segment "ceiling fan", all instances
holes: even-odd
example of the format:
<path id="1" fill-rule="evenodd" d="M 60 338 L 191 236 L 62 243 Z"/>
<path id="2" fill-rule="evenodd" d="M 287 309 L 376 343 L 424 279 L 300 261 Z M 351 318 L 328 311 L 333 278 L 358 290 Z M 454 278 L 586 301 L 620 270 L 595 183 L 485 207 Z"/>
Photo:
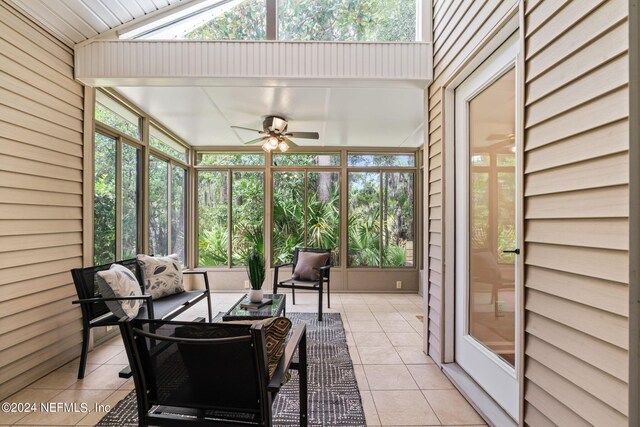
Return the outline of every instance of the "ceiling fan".
<path id="1" fill-rule="evenodd" d="M 252 129 L 240 126 L 231 126 L 231 128 L 247 130 L 256 132 L 262 136 L 244 143 L 245 145 L 249 144 L 253 144 L 261 142 L 263 143 L 262 147 L 264 151 L 270 151 L 278 149 L 282 152 L 286 151 L 291 147 L 298 147 L 290 138 L 319 139 L 319 132 L 288 132 L 288 124 L 287 120 L 279 116 L 267 116 L 263 122 L 263 130 Z"/>

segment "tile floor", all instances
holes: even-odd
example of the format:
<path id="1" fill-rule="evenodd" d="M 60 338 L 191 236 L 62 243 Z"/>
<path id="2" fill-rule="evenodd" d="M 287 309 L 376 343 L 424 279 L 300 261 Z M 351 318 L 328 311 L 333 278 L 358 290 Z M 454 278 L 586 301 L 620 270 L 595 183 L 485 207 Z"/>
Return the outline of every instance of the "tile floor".
<path id="1" fill-rule="evenodd" d="M 341 312 L 357 380 L 361 393 L 367 424 L 373 426 L 472 426 L 485 425 L 483 420 L 452 385 L 430 358 L 422 352 L 422 322 L 415 317 L 422 314 L 422 297 L 410 294 L 343 294 L 331 294 L 332 306 L 327 312 Z M 89 353 L 85 379 L 76 380 L 78 360 L 72 361 L 7 399 L 11 402 L 72 402 L 88 404 L 91 413 L 76 412 L 0 414 L 0 425 L 41 426 L 95 425 L 104 415 L 106 405 L 113 406 L 133 389 L 133 380 L 120 379 L 117 374 L 127 363 L 121 340 L 117 337 L 97 347 Z M 292 312 L 317 312 L 317 294 L 298 292 L 295 306 L 287 296 L 287 311 Z M 214 314 L 226 310 L 240 298 L 241 293 L 219 293 L 212 296 Z M 186 320 L 199 315 L 206 316 L 206 305 L 202 303 L 182 315 Z M 93 410 L 96 403 L 103 407 Z"/>

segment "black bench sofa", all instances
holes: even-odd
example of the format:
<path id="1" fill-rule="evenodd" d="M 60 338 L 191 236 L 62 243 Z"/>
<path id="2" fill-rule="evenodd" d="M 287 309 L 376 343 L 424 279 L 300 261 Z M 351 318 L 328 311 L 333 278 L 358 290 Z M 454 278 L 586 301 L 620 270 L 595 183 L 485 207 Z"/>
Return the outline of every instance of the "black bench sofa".
<path id="1" fill-rule="evenodd" d="M 205 298 L 207 299 L 209 323 L 212 321 L 212 312 L 209 281 L 205 271 L 184 271 L 183 274 L 201 274 L 204 278 L 205 289 L 182 292 L 153 300 L 150 295 L 144 295 L 144 279 L 142 270 L 139 266 L 136 259 L 130 259 L 115 262 L 128 268 L 134 273 L 140 284 L 143 295 L 130 297 L 106 298 L 102 297 L 96 281 L 96 274 L 100 271 L 108 270 L 112 264 L 72 269 L 71 272 L 79 300 L 74 300 L 72 304 L 79 304 L 82 312 L 83 330 L 83 340 L 78 375 L 78 379 L 83 379 L 87 360 L 91 328 L 106 326 L 117 326 L 119 318 L 114 315 L 106 305 L 104 301 L 113 300 L 140 299 L 145 301 L 138 314 L 136 319 L 171 320 Z M 120 376 L 131 376 L 127 372 L 123 372 Z"/>

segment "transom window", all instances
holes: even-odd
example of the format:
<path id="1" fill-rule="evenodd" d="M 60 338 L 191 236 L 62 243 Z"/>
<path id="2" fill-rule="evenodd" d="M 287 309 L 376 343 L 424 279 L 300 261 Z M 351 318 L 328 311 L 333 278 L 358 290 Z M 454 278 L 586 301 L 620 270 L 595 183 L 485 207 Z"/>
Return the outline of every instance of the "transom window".
<path id="1" fill-rule="evenodd" d="M 123 34 L 121 38 L 209 40 L 266 40 L 268 34 L 277 34 L 277 40 L 304 41 L 335 41 L 408 42 L 416 40 L 418 17 L 416 0 L 276 0 L 276 15 L 268 16 L 268 0 L 210 0 L 183 9 L 144 26 Z"/>

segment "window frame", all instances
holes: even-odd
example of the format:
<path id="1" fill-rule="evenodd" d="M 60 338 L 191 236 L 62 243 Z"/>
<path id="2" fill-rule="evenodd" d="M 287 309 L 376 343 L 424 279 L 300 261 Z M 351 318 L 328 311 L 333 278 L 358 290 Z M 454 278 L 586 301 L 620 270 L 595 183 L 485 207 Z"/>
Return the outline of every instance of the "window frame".
<path id="1" fill-rule="evenodd" d="M 416 192 L 420 187 L 416 181 L 419 179 L 420 169 L 418 157 L 419 148 L 409 152 L 394 150 L 364 150 L 360 151 L 346 150 L 346 156 L 345 163 L 349 154 L 368 155 L 384 154 L 391 155 L 407 155 L 411 154 L 415 156 L 414 166 L 345 166 L 346 172 L 346 184 L 345 191 L 348 196 L 350 190 L 349 179 L 349 173 L 354 172 L 370 172 L 379 173 L 379 193 L 380 211 L 379 226 L 380 230 L 379 247 L 380 262 L 378 266 L 351 266 L 348 259 L 349 249 L 349 235 L 348 218 L 350 214 L 348 203 L 346 207 L 347 224 L 345 229 L 347 246 L 344 252 L 346 257 L 346 263 L 345 268 L 356 270 L 394 270 L 392 269 L 405 270 L 420 269 L 420 264 L 416 260 L 416 249 L 417 245 L 414 244 L 414 251 L 413 264 L 410 266 L 384 266 L 383 257 L 383 230 L 384 216 L 382 210 L 383 188 L 383 179 L 384 173 L 392 172 L 405 173 L 411 173 L 413 176 L 413 232 L 414 242 L 418 238 L 424 240 L 418 233 L 419 228 L 417 222 L 419 210 L 417 197 L 424 198 Z"/>
<path id="2" fill-rule="evenodd" d="M 266 199 L 267 201 L 266 190 L 267 179 L 266 156 L 265 159 L 265 165 L 194 165 L 195 177 L 193 186 L 194 190 L 194 233 L 195 237 L 194 241 L 195 267 L 210 270 L 228 270 L 237 271 L 246 267 L 242 265 L 233 265 L 233 176 L 234 172 L 262 172 L 263 198 L 263 242 L 266 242 L 267 232 L 267 227 L 266 215 L 267 210 Z M 199 175 L 203 172 L 226 172 L 227 176 L 227 265 L 213 266 L 200 265 L 200 244 L 200 215 L 199 196 L 198 192 L 199 186 Z M 230 150 L 222 148 L 220 150 L 204 149 L 199 148 L 195 150 L 193 158 L 197 159 L 199 152 L 204 152 L 216 154 L 260 154 L 254 149 L 250 151 Z"/>
<path id="3" fill-rule="evenodd" d="M 275 173 L 296 172 L 302 172 L 304 177 L 303 181 L 304 193 L 304 217 L 303 221 L 304 227 L 303 241 L 305 245 L 307 244 L 308 228 L 308 172 L 338 172 L 339 194 L 339 226 L 338 245 L 337 250 L 340 258 L 336 263 L 334 260 L 334 266 L 339 269 L 342 265 L 342 250 L 343 222 L 342 202 L 345 197 L 343 185 L 342 169 L 341 165 L 335 166 L 275 166 L 271 165 L 270 168 L 269 178 L 271 183 L 269 198 L 270 220 L 269 227 L 270 243 L 270 265 L 272 268 L 276 265 L 274 262 L 274 250 L 275 248 L 273 243 L 274 219 L 273 210 L 274 212 L 275 192 L 273 191 L 275 180 Z"/>
<path id="4" fill-rule="evenodd" d="M 136 236 L 137 242 L 136 246 L 138 254 L 144 248 L 143 237 L 143 216 L 144 212 L 143 207 L 144 157 L 144 146 L 141 142 L 128 135 L 97 120 L 95 122 L 92 138 L 93 143 L 92 148 L 93 179 L 92 192 L 92 212 L 95 208 L 95 137 L 97 133 L 115 140 L 116 147 L 115 170 L 115 208 L 116 212 L 115 225 L 115 257 L 114 261 L 122 260 L 122 189 L 122 149 L 124 143 L 139 150 L 137 169 L 137 200 L 136 205 L 137 229 Z M 94 246 L 96 238 L 92 237 L 92 260 L 95 260 Z M 93 213 L 92 218 L 95 227 L 95 218 Z M 95 228 L 92 235 L 95 236 Z"/>

